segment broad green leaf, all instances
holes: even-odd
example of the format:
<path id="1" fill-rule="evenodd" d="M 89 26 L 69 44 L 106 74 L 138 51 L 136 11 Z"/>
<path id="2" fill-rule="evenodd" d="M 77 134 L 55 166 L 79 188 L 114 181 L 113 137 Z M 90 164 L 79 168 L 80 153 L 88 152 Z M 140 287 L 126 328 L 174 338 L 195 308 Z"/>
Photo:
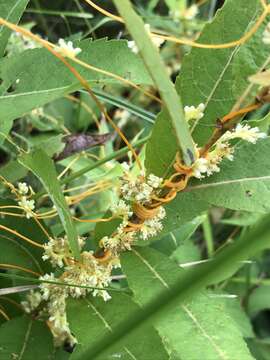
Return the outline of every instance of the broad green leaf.
<path id="1" fill-rule="evenodd" d="M 164 221 L 164 226 L 163 233 L 165 234 L 177 228 L 181 224 L 191 220 L 212 205 L 237 210 L 250 211 L 258 213 L 265 213 L 269 212 L 270 206 L 270 163 L 269 158 L 266 154 L 270 153 L 270 139 L 265 139 L 260 141 L 255 145 L 248 143 L 242 143 L 237 145 L 235 152 L 233 161 L 225 160 L 222 163 L 220 172 L 207 178 L 200 180 L 192 181 L 185 191 L 179 193 L 171 203 L 166 206 L 167 215 Z"/>
<path id="2" fill-rule="evenodd" d="M 195 194 L 202 200 L 216 206 L 224 207 L 229 209 L 251 211 L 265 213 L 269 212 L 270 208 L 270 161 L 267 155 L 270 151 L 270 138 L 259 141 L 256 145 L 245 143 L 238 145 L 235 153 L 235 157 L 232 162 L 225 160 L 222 165 L 220 172 L 215 175 L 201 181 L 193 182 L 185 191 Z"/>
<path id="3" fill-rule="evenodd" d="M 42 149 L 37 149 L 31 153 L 22 155 L 19 159 L 19 162 L 35 174 L 39 179 L 48 193 L 54 203 L 63 226 L 67 235 L 70 247 L 75 257 L 78 258 L 79 254 L 78 235 L 74 224 L 67 204 L 64 196 L 62 192 L 60 184 L 57 178 L 56 170 L 53 162 L 46 154 Z"/>
<path id="4" fill-rule="evenodd" d="M 21 16 L 25 9 L 29 1 L 30 0 L 0 0 L 0 16 L 6 20 L 13 23 L 18 23 L 19 19 L 20 21 Z M 3 26 L 0 26 L 0 58 L 3 56 L 11 31 Z"/>
<path id="5" fill-rule="evenodd" d="M 35 321 L 29 317 L 22 316 L 11 320 L 7 322 L 0 327 L 0 336 L 1 340 L 0 353 L 0 359 L 7 359 L 30 360 L 35 359 L 45 360 L 52 359 L 64 359 L 68 356 L 60 357 L 56 356 L 52 337 L 45 323 L 40 321 Z"/>
<path id="6" fill-rule="evenodd" d="M 270 308 L 269 298 L 270 296 L 270 286 L 268 285 L 261 285 L 253 290 L 248 299 L 248 313 L 252 316 L 253 316 L 260 311 L 265 310 Z"/>
<path id="7" fill-rule="evenodd" d="M 259 339 L 249 339 L 248 344 L 249 347 L 251 352 L 256 360 L 270 360 L 270 344 L 268 340 L 261 339 L 257 338 Z"/>
<path id="8" fill-rule="evenodd" d="M 253 88 L 248 80 L 248 76 L 255 73 L 261 68 L 265 67 L 270 60 L 269 53 L 267 46 L 262 46 L 262 34 L 260 30 L 245 45 L 224 49 L 203 49 L 193 48 L 190 53 L 185 57 L 181 66 L 181 71 L 176 83 L 176 88 L 181 97 L 183 105 L 198 106 L 201 102 L 206 105 L 205 115 L 199 122 L 193 134 L 195 142 L 202 146 L 208 140 L 212 133 L 217 120 L 231 111 L 234 106 L 246 91 L 245 101 L 250 102 L 250 96 L 255 96 Z M 241 1 L 227 0 L 224 6 L 217 14 L 213 21 L 205 26 L 198 40 L 201 43 L 219 44 L 239 39 L 254 23 L 263 10 L 258 0 Z M 148 173 L 152 173 L 162 177 L 167 177 L 171 170 L 177 150 L 177 144 L 167 117 L 166 113 L 162 112 L 158 117 L 154 126 L 151 138 L 147 145 L 146 158 L 146 166 Z M 253 60 L 256 55 L 256 61 Z"/>
<path id="9" fill-rule="evenodd" d="M 166 109 L 167 119 L 170 123 L 172 127 L 177 146 L 176 147 L 177 151 L 181 149 L 184 162 L 188 165 L 192 164 L 195 158 L 194 151 L 194 147 L 185 118 L 181 102 L 170 79 L 165 66 L 161 59 L 157 48 L 152 41 L 144 27 L 144 24 L 140 17 L 136 14 L 129 0 L 114 0 L 114 2 L 121 16 L 122 16 L 129 31 L 136 43 L 146 66 L 160 94 Z"/>
<path id="10" fill-rule="evenodd" d="M 21 116 L 33 109 L 44 105 L 49 102 L 81 88 L 82 86 L 70 71 L 57 59 L 45 49 L 40 48 L 29 50 L 15 56 L 2 60 L 0 66 L 0 77 L 3 81 L 0 87 L 0 114 L 5 117 L 1 120 L 0 131 L 6 133 L 11 126 L 14 119 Z M 101 69 L 108 71 L 132 81 L 138 84 L 151 84 L 151 80 L 141 60 L 133 53 L 128 49 L 126 41 L 120 40 L 113 40 L 109 41 L 103 40 L 92 41 L 86 40 L 75 44 L 83 50 L 78 57 L 82 60 Z M 84 68 L 78 65 L 73 65 L 90 84 L 105 83 L 115 84 L 120 82 L 110 77 Z M 11 85 L 15 89 L 11 92 L 6 92 Z M 47 76 L 52 73 L 55 76 Z"/>
<path id="11" fill-rule="evenodd" d="M 29 250 L 23 245 L 9 237 L 5 237 L 3 230 L 1 228 L 0 241 L 1 250 L 0 259 L 0 264 L 3 264 L 19 266 L 31 271 L 31 270 L 38 273 L 42 272 L 38 262 L 33 256 Z"/>
<path id="12" fill-rule="evenodd" d="M 26 176 L 27 172 L 27 170 L 20 164 L 15 160 L 11 160 L 6 164 L 5 165 L 0 167 L 0 174 L 8 181 L 12 183 L 16 182 L 17 181 Z"/>
<path id="13" fill-rule="evenodd" d="M 236 324 L 239 328 L 244 338 L 250 338 L 254 337 L 254 333 L 253 331 L 251 322 L 248 316 L 240 303 L 240 301 L 239 297 L 234 297 L 236 298 L 225 298 L 226 303 L 226 307 L 230 314 L 230 315 L 234 320 Z"/>
<path id="14" fill-rule="evenodd" d="M 130 315 L 137 307 L 130 297 L 128 296 L 115 293 L 110 301 L 106 304 L 101 298 L 87 298 L 80 300 L 70 300 L 68 307 L 68 318 L 70 325 L 72 331 L 78 339 L 78 343 L 73 354 L 70 359 L 88 359 L 87 353 L 99 338 L 114 332 L 114 328 L 121 323 L 122 319 L 128 319 Z M 97 360 L 103 360 L 115 358 L 120 358 L 124 360 L 136 359 L 141 360 L 150 359 L 165 360 L 169 358 L 157 333 L 153 328 L 146 326 L 143 330 L 136 333 L 125 341 L 120 341 L 104 354 L 100 357 L 94 358 Z"/>
<path id="15" fill-rule="evenodd" d="M 13 261 L 10 263 L 23 266 L 29 269 L 42 273 L 42 270 L 46 271 L 47 267 L 41 257 L 43 253 L 43 249 L 32 245 L 6 230 L 0 229 L 0 245 L 3 250 L 0 262 L 5 263 L 8 261 Z M 4 215 L 1 215 L 0 221 L 0 225 L 4 226 L 11 229 L 40 244 L 44 244 L 48 239 L 42 230 L 32 218 L 28 219 L 24 218 Z M 13 206 L 18 204 L 14 201 L 9 199 L 0 199 L 0 206 Z M 3 209 L 0 210 L 13 213 L 21 213 L 21 211 L 16 209 Z M 46 227 L 46 226 L 42 221 L 42 225 Z"/>
<path id="16" fill-rule="evenodd" d="M 96 356 L 103 352 L 120 338 L 123 339 L 133 333 L 143 324 L 152 324 L 157 322 L 162 312 L 165 314 L 173 308 L 185 303 L 187 299 L 193 298 L 206 286 L 214 283 L 220 278 L 225 278 L 225 275 L 230 276 L 239 268 L 239 262 L 246 260 L 260 251 L 270 247 L 269 228 L 269 214 L 258 224 L 237 241 L 223 249 L 210 261 L 199 267 L 195 267 L 190 270 L 182 271 L 172 285 L 173 274 L 165 270 L 170 280 L 169 286 L 164 285 L 168 280 L 166 276 L 165 282 L 160 279 L 163 284 L 163 292 L 160 288 L 159 295 L 149 301 L 146 306 L 116 328 L 114 334 L 103 337 L 88 353 L 89 356 Z M 167 261 L 161 264 L 162 268 L 166 267 Z M 144 293 L 149 296 L 149 290 Z M 152 274 L 152 281 L 156 280 Z M 127 253 L 123 256 L 132 256 Z M 151 266 L 155 271 L 156 267 Z M 157 272 L 154 276 L 157 277 Z M 251 358 L 248 355 L 247 359 Z"/>
<path id="17" fill-rule="evenodd" d="M 200 216 L 185 224 L 184 224 L 177 229 L 171 232 L 156 242 L 154 237 L 152 247 L 169 256 L 179 249 L 180 253 L 183 249 L 183 245 L 192 244 L 189 240 L 199 226 L 204 220 L 205 216 Z"/>
<path id="18" fill-rule="evenodd" d="M 250 83 L 248 77 L 264 67 L 270 61 L 268 47 L 262 44 L 262 30 L 255 34 L 245 45 L 224 49 L 203 49 L 193 48 L 189 55 L 185 57 L 176 86 L 178 91 L 182 96 L 184 105 L 197 105 L 203 102 L 206 106 L 204 118 L 200 120 L 194 133 L 194 140 L 201 145 L 209 138 L 212 132 L 212 128 L 210 124 L 214 125 L 217 119 L 227 114 L 239 99 L 250 87 Z M 242 0 L 236 1 L 232 0 L 228 0 L 222 9 L 218 13 L 212 23 L 206 25 L 201 35 L 197 41 L 201 43 L 219 44 L 237 40 L 249 30 L 263 10 L 259 1 L 255 0 Z M 250 96 L 255 95 L 249 91 L 245 97 L 245 101 L 249 101 Z M 256 61 L 253 60 L 256 54 Z"/>
<path id="19" fill-rule="evenodd" d="M 242 335 L 226 308 L 226 302 L 220 297 L 214 294 L 207 294 L 197 293 L 189 303 L 185 303 L 172 306 L 165 312 L 159 312 L 159 315 L 154 324 L 161 336 L 166 339 L 167 346 L 173 351 L 177 353 L 178 357 L 184 360 L 193 359 L 195 354 L 200 354 L 201 359 L 252 359 L 243 340 L 241 339 Z M 145 305 L 159 295 L 161 291 L 168 288 L 176 282 L 182 271 L 165 256 L 151 249 L 134 249 L 132 253 L 127 253 L 122 256 L 122 266 L 130 287 L 134 294 L 135 300 L 141 305 Z"/>

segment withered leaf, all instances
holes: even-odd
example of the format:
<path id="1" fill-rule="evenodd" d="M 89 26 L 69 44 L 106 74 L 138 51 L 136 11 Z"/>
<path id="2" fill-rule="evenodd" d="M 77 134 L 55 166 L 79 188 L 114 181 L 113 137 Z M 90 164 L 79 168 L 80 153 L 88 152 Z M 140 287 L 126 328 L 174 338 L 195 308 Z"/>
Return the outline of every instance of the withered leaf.
<path id="1" fill-rule="evenodd" d="M 54 157 L 54 161 L 59 161 L 64 159 L 77 153 L 81 152 L 90 148 L 98 145 L 102 145 L 111 138 L 112 134 L 108 133 L 106 134 L 101 134 L 103 135 L 95 134 L 74 134 L 68 135 L 63 137 L 62 140 L 65 144 L 63 151 Z"/>

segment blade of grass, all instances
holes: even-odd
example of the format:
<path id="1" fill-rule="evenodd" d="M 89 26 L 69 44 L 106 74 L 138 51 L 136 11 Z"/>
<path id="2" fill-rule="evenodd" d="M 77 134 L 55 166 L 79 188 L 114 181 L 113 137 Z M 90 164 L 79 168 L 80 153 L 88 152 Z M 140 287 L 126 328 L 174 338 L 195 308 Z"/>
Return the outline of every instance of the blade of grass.
<path id="1" fill-rule="evenodd" d="M 194 146 L 192 138 L 185 120 L 183 109 L 181 102 L 173 84 L 170 79 L 166 67 L 162 61 L 157 48 L 153 43 L 145 28 L 143 21 L 135 12 L 129 0 L 113 0 L 116 6 L 137 46 L 154 83 L 159 91 L 164 104 L 168 112 L 170 120 L 174 129 L 178 147 L 181 150 L 183 159 L 187 165 L 191 165 L 194 161 L 195 157 Z"/>
<path id="2" fill-rule="evenodd" d="M 156 115 L 137 106 L 122 98 L 113 96 L 101 90 L 93 90 L 94 94 L 101 100 L 112 105 L 128 110 L 130 113 L 135 115 L 139 117 L 144 120 L 148 121 L 150 123 L 154 123 L 156 116 Z M 85 92 L 83 89 L 81 92 Z"/>

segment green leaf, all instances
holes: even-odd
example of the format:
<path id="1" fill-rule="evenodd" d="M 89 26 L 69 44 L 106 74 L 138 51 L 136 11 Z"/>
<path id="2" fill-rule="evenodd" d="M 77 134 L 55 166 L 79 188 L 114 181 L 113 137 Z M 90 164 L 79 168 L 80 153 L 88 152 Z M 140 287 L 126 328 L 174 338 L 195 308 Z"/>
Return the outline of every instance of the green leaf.
<path id="1" fill-rule="evenodd" d="M 197 294 L 190 303 L 176 304 L 168 308 L 166 312 L 160 311 L 156 320 L 155 325 L 161 337 L 166 339 L 167 346 L 173 351 L 177 353 L 179 358 L 188 360 L 194 358 L 194 354 L 199 354 L 202 359 L 252 359 L 243 340 L 239 330 L 226 308 L 226 303 L 220 296 L 213 294 Z M 165 256 L 151 249 L 134 249 L 132 253 L 127 253 L 122 256 L 122 266 L 130 287 L 134 294 L 135 300 L 141 305 L 145 305 L 158 296 L 163 289 L 167 289 L 177 281 L 182 271 Z"/>
<path id="2" fill-rule="evenodd" d="M 0 16 L 6 20 L 8 21 L 17 24 L 20 19 L 29 1 L 30 0 L 0 0 Z M 0 26 L 0 59 L 4 54 L 4 53 L 11 31 L 5 27 L 4 26 Z"/>
<path id="3" fill-rule="evenodd" d="M 19 159 L 19 162 L 35 174 L 39 179 L 45 188 L 54 203 L 65 231 L 66 232 L 70 247 L 75 257 L 79 258 L 80 249 L 79 249 L 77 232 L 75 227 L 67 204 L 59 183 L 53 161 L 50 159 L 42 149 L 37 149 L 31 153 L 22 155 Z"/>
<path id="4" fill-rule="evenodd" d="M 0 126 L 0 131 L 7 133 L 12 125 L 12 121 L 33 109 L 44 105 L 49 102 L 81 88 L 82 86 L 70 71 L 57 59 L 45 49 L 39 48 L 38 49 L 28 50 L 18 55 L 2 60 L 0 67 L 0 77 L 3 81 L 0 87 L 0 114 L 4 116 L 4 120 Z M 102 39 L 103 40 L 92 41 L 86 40 L 75 44 L 82 49 L 79 59 L 87 63 L 125 78 L 138 84 L 151 84 L 151 80 L 142 62 L 127 46 L 127 42 L 122 40 L 113 40 L 109 41 Z M 82 67 L 76 64 L 72 64 L 79 72 L 90 84 L 104 83 L 116 84 L 118 81 L 110 77 Z M 10 92 L 6 92 L 10 86 L 14 86 L 14 91 Z M 48 76 L 48 74 L 54 74 L 54 76 Z M 15 82 L 19 79 L 19 83 Z"/>
<path id="5" fill-rule="evenodd" d="M 234 160 L 231 162 L 224 159 L 220 172 L 215 175 L 201 181 L 197 181 L 187 187 L 186 192 L 195 194 L 200 199 L 213 205 L 236 210 L 241 210 L 265 213 L 269 212 L 270 208 L 270 161 L 267 155 L 270 150 L 270 138 L 260 141 L 255 145 L 248 143 L 242 143 L 236 148 Z"/>
<path id="6" fill-rule="evenodd" d="M 183 105 L 197 105 L 202 102 L 206 105 L 205 116 L 198 123 L 193 135 L 195 140 L 199 145 L 204 144 L 211 135 L 213 129 L 210 125 L 214 126 L 217 119 L 227 114 L 238 101 L 241 96 L 245 94 L 245 102 L 249 101 L 250 96 L 254 96 L 253 87 L 250 88 L 250 83 L 247 78 L 266 66 L 269 61 L 269 54 L 268 47 L 262 45 L 262 33 L 263 29 L 260 29 L 248 42 L 242 46 L 238 46 L 225 49 L 205 49 L 193 48 L 189 55 L 185 57 L 181 68 L 181 72 L 176 85 L 177 91 L 182 95 Z M 206 25 L 201 35 L 197 41 L 200 43 L 215 44 L 225 43 L 239 39 L 252 27 L 263 10 L 259 1 L 255 0 L 242 0 L 236 1 L 232 0 L 228 0 L 222 9 L 217 14 L 212 23 Z M 256 61 L 253 60 L 256 55 Z M 247 94 L 244 93 L 249 90 Z"/>
<path id="7" fill-rule="evenodd" d="M 260 311 L 265 310 L 270 308 L 269 300 L 270 292 L 270 286 L 265 285 L 261 285 L 253 290 L 248 299 L 248 313 L 252 316 L 253 316 Z"/>
<path id="8" fill-rule="evenodd" d="M 178 193 L 177 197 L 169 204 L 165 207 L 167 215 L 164 221 L 164 228 L 161 234 L 165 234 L 175 229 L 184 223 L 193 219 L 212 205 L 235 210 L 252 211 L 258 213 L 269 213 L 270 205 L 270 161 L 267 155 L 270 151 L 270 138 L 259 141 L 256 145 L 248 143 L 241 143 L 236 148 L 233 161 L 225 160 L 222 163 L 220 172 L 202 180 L 194 180 L 190 184 L 183 192 Z"/>
<path id="9" fill-rule="evenodd" d="M 194 146 L 185 118 L 181 102 L 170 79 L 165 66 L 161 59 L 157 48 L 152 41 L 144 27 L 144 24 L 140 17 L 136 14 L 129 0 L 114 0 L 114 2 L 121 16 L 122 16 L 129 31 L 136 43 L 146 66 L 152 78 L 154 83 L 159 91 L 167 113 L 167 118 L 171 125 L 172 126 L 178 150 L 181 149 L 184 162 L 188 165 L 191 165 L 194 161 Z"/>
<path id="10" fill-rule="evenodd" d="M 205 216 L 200 216 L 185 224 L 184 224 L 177 229 L 171 232 L 156 242 L 154 237 L 152 247 L 167 255 L 172 255 L 176 251 L 181 253 L 183 250 L 183 246 L 189 244 L 193 245 L 191 241 L 189 241 L 190 238 L 194 233 L 199 226 L 204 220 Z"/>
<path id="11" fill-rule="evenodd" d="M 70 325 L 72 331 L 78 339 L 78 343 L 71 357 L 72 360 L 79 359 L 88 359 L 87 353 L 96 341 L 102 337 L 114 332 L 114 328 L 121 323 L 122 319 L 127 319 L 137 307 L 130 297 L 116 293 L 111 300 L 106 304 L 101 298 L 87 298 L 80 300 L 70 300 L 68 306 L 68 318 Z M 136 359 L 141 360 L 149 359 L 166 360 L 168 356 L 158 335 L 152 327 L 146 325 L 143 329 L 124 341 L 120 341 L 100 357 L 94 358 L 97 360 L 102 360 L 116 358 L 120 358 L 124 360 Z"/>
<path id="12" fill-rule="evenodd" d="M 41 273 L 47 270 L 47 266 L 41 258 L 43 253 L 43 249 L 30 244 L 13 234 L 5 230 L 1 229 L 0 232 L 0 243 L 1 249 L 3 249 L 0 262 L 5 263 L 9 260 L 11 264 L 17 264 Z M 4 215 L 6 216 L 1 215 L 1 219 L 0 223 L 1 225 L 16 231 L 34 241 L 40 244 L 44 244 L 47 239 L 46 235 L 32 218 L 28 219 L 24 218 Z M 9 199 L 0 199 L 0 206 L 13 206 L 18 204 L 14 201 Z M 16 209 L 3 209 L 0 211 L 5 211 L 13 213 L 21 213 L 21 211 Z M 41 222 L 44 227 L 46 228 L 45 224 Z"/>
<path id="13" fill-rule="evenodd" d="M 165 314 L 173 307 L 177 306 L 193 296 L 208 285 L 213 283 L 226 274 L 231 277 L 233 271 L 237 270 L 240 262 L 247 259 L 263 249 L 270 247 L 269 234 L 269 214 L 255 227 L 244 235 L 247 235 L 239 239 L 222 250 L 210 261 L 205 263 L 199 267 L 195 267 L 190 270 L 182 271 L 172 285 L 173 276 L 170 272 L 166 271 L 170 280 L 169 286 L 164 286 L 163 280 L 163 290 L 160 289 L 159 294 L 153 299 L 139 312 L 137 312 L 126 321 L 116 328 L 114 334 L 102 338 L 87 354 L 93 356 L 100 354 L 120 338 L 124 339 L 127 336 L 131 334 L 143 324 L 155 323 L 158 321 L 161 311 Z M 159 265 L 166 269 L 167 259 L 165 263 Z M 158 281 L 152 275 L 151 280 Z M 149 297 L 149 290 L 145 293 Z M 155 272 L 156 267 L 151 266 Z M 127 252 L 124 256 L 130 256 Z M 166 283 L 169 278 L 166 277 Z"/>
<path id="14" fill-rule="evenodd" d="M 54 359 L 54 354 L 55 350 L 53 344 L 52 337 L 45 323 L 43 322 L 33 320 L 29 317 L 18 317 L 7 322 L 0 327 L 0 339 L 1 337 L 0 356 L 1 359 L 18 359 L 22 360 L 39 359 L 41 360 Z"/>
<path id="15" fill-rule="evenodd" d="M 185 106 L 198 106 L 201 102 L 206 105 L 205 115 L 199 122 L 193 134 L 194 141 L 201 146 L 208 140 L 212 133 L 217 120 L 226 114 L 230 112 L 241 96 L 245 94 L 245 101 L 249 102 L 251 95 L 254 100 L 254 86 L 251 86 L 248 80 L 248 76 L 257 72 L 261 68 L 265 67 L 270 60 L 268 48 L 262 46 L 262 34 L 260 30 L 245 45 L 224 49 L 205 49 L 193 48 L 189 54 L 185 56 L 181 68 L 181 72 L 177 79 L 176 88 Z M 254 23 L 263 9 L 257 0 L 241 1 L 227 0 L 224 6 L 217 14 L 213 21 L 205 26 L 198 40 L 199 43 L 219 44 L 239 39 Z M 164 178 L 170 174 L 177 150 L 177 144 L 172 127 L 165 112 L 162 112 L 157 118 L 150 140 L 147 145 L 145 164 L 148 172 Z"/>

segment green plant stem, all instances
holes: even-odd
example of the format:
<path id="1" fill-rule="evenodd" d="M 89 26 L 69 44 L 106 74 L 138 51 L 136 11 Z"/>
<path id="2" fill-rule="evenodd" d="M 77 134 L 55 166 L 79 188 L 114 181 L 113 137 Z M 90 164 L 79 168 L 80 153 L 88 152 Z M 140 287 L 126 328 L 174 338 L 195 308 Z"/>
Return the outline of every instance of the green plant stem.
<path id="1" fill-rule="evenodd" d="M 207 253 L 208 257 L 210 258 L 213 256 L 214 252 L 214 241 L 213 236 L 212 229 L 209 217 L 209 216 L 206 212 L 205 217 L 205 219 L 202 224 L 203 231 L 204 237 L 206 243 Z"/>
<path id="2" fill-rule="evenodd" d="M 12 274 L 10 274 L 0 273 L 0 278 L 8 278 L 26 281 L 28 281 L 32 283 L 40 284 L 45 283 L 61 286 L 75 287 L 88 289 L 95 290 L 104 290 L 109 291 L 124 292 L 126 293 L 128 289 L 126 288 L 121 289 L 110 287 L 102 288 L 98 287 L 94 287 L 83 285 L 72 284 L 59 281 L 52 281 L 39 279 L 28 277 Z"/>

